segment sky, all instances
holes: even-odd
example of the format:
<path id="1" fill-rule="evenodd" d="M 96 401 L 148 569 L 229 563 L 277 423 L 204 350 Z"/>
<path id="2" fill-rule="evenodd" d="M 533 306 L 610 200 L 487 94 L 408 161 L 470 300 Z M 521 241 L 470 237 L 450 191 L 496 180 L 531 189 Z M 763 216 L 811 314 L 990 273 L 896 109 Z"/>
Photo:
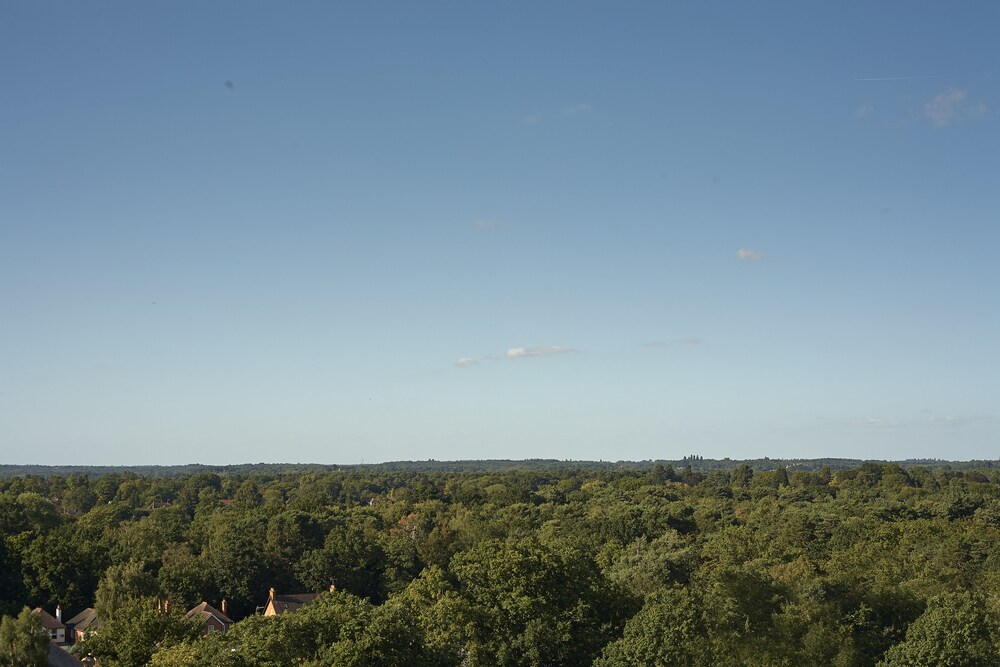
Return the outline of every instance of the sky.
<path id="1" fill-rule="evenodd" d="M 897 2 L 59 2 L 0 2 L 0 462 L 104 465 L 269 462 L 349 463 L 425 459 L 537 458 L 611 460 L 710 458 L 1000 459 L 1000 63 L 998 2 Z"/>

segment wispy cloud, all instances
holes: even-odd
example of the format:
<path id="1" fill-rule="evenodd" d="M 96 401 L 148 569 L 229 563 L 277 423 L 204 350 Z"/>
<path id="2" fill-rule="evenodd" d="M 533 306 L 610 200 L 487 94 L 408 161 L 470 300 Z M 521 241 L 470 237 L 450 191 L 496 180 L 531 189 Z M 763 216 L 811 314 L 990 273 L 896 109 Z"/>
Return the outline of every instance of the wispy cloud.
<path id="1" fill-rule="evenodd" d="M 748 261 L 758 261 L 764 259 L 764 254 L 763 252 L 747 248 L 742 248 L 737 251 L 736 256 L 738 259 Z"/>
<path id="2" fill-rule="evenodd" d="M 476 228 L 487 231 L 494 231 L 506 228 L 510 226 L 507 222 L 493 219 L 476 219 L 473 224 Z"/>
<path id="3" fill-rule="evenodd" d="M 869 417 L 845 423 L 846 426 L 869 429 L 912 429 L 962 427 L 987 418 L 981 415 L 936 415 L 930 410 L 919 410 L 921 417 L 895 420 L 878 417 Z"/>
<path id="4" fill-rule="evenodd" d="M 699 345 L 702 341 L 700 337 L 689 336 L 667 340 L 656 340 L 643 343 L 642 346 L 660 348 L 665 347 L 682 346 Z"/>
<path id="5" fill-rule="evenodd" d="M 868 104 L 862 104 L 856 111 L 854 115 L 856 119 L 861 120 L 869 116 L 874 110 L 872 106 Z"/>
<path id="6" fill-rule="evenodd" d="M 511 360 L 532 357 L 549 356 L 567 353 L 576 352 L 573 348 L 561 346 L 541 346 L 531 348 L 519 347 L 508 348 L 501 358 Z"/>
<path id="7" fill-rule="evenodd" d="M 989 110 L 984 103 L 972 103 L 968 101 L 967 91 L 953 88 L 942 92 L 937 95 L 925 105 L 925 113 L 936 127 L 946 127 L 954 123 L 983 116 Z"/>
<path id="8" fill-rule="evenodd" d="M 472 358 L 464 357 L 460 357 L 454 362 L 453 366 L 460 368 L 466 368 L 475 366 L 480 365 L 478 361 Z"/>
<path id="9" fill-rule="evenodd" d="M 977 422 L 988 420 L 989 417 L 982 415 L 958 415 L 949 414 L 937 416 L 938 415 L 931 416 L 927 419 L 927 423 L 933 426 L 944 427 L 954 427 L 963 426 Z"/>
<path id="10" fill-rule="evenodd" d="M 567 107 L 563 109 L 563 114 L 568 115 L 576 115 L 585 113 L 589 112 L 593 109 L 593 105 L 586 103 L 582 103 Z"/>

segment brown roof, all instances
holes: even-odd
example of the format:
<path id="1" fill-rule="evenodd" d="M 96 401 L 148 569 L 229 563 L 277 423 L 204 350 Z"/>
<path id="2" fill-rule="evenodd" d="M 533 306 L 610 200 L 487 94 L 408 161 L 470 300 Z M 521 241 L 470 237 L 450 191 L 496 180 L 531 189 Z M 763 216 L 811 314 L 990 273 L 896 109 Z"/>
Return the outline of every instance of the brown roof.
<path id="1" fill-rule="evenodd" d="M 203 621 L 208 619 L 209 617 L 214 616 L 220 621 L 226 625 L 231 625 L 233 622 L 229 617 L 204 601 L 187 612 L 184 618 L 193 619 L 199 619 Z"/>
<path id="2" fill-rule="evenodd" d="M 97 616 L 94 608 L 87 608 L 68 620 L 66 624 L 71 626 L 78 631 L 84 631 L 97 627 Z"/>
<path id="3" fill-rule="evenodd" d="M 49 647 L 48 663 L 49 667 L 77 667 L 84 664 L 80 660 L 55 644 L 50 642 Z"/>
<path id="4" fill-rule="evenodd" d="M 291 594 L 274 594 L 269 601 L 273 606 L 275 613 L 279 614 L 288 611 L 294 611 L 306 605 L 311 603 L 318 597 L 319 593 L 295 593 Z"/>
<path id="5" fill-rule="evenodd" d="M 34 609 L 33 612 L 38 615 L 43 626 L 47 630 L 65 629 L 66 626 L 44 610 L 39 607 Z"/>

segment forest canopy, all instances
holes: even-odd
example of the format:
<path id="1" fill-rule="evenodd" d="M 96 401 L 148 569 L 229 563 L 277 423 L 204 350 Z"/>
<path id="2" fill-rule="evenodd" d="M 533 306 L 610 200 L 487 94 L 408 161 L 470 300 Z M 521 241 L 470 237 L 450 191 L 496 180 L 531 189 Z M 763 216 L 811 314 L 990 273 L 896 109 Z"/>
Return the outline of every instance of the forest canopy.
<path id="1" fill-rule="evenodd" d="M 23 608 L 64 609 L 67 617 L 94 606 L 100 629 L 73 649 L 110 665 L 550 665 L 861 666 L 999 664 L 996 592 L 1000 579 L 1000 472 L 991 465 L 860 463 L 856 465 L 709 461 L 692 457 L 683 461 L 560 467 L 544 460 L 515 466 L 485 461 L 481 471 L 462 461 L 423 471 L 420 464 L 347 468 L 268 466 L 142 474 L 126 469 L 8 476 L 0 479 L 0 609 L 11 625 Z M 203 602 L 219 607 L 235 621 L 227 633 L 204 633 L 183 613 Z M 274 594 L 309 594 L 308 604 L 269 618 L 260 613 Z"/>

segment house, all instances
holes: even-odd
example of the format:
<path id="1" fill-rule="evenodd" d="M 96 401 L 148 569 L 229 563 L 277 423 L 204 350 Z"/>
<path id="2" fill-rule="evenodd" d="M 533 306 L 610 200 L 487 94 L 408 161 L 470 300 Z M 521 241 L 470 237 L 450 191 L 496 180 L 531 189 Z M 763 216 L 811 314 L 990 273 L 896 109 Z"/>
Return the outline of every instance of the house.
<path id="1" fill-rule="evenodd" d="M 71 640 L 75 642 L 84 639 L 85 636 L 97 630 L 98 622 L 96 613 L 93 608 L 87 608 L 70 619 L 65 623 L 69 630 Z"/>
<path id="2" fill-rule="evenodd" d="M 66 625 L 61 622 L 61 609 L 58 604 L 56 607 L 56 616 L 54 617 L 39 607 L 33 610 L 33 611 L 39 618 L 42 625 L 48 633 L 52 642 L 61 645 L 67 643 L 66 631 L 67 631 Z"/>
<path id="3" fill-rule="evenodd" d="M 304 606 L 313 602 L 321 593 L 306 593 L 284 594 L 280 595 L 276 594 L 275 589 L 271 588 L 269 592 L 269 598 L 264 610 L 264 617 L 273 616 L 288 612 L 292 612 L 297 610 Z M 335 587 L 331 584 L 330 591 L 334 591 Z"/>
<path id="4" fill-rule="evenodd" d="M 186 613 L 185 618 L 201 622 L 201 633 L 206 634 L 214 632 L 226 633 L 233 622 L 226 614 L 227 608 L 227 603 L 225 599 L 221 601 L 222 612 L 204 601 Z"/>

